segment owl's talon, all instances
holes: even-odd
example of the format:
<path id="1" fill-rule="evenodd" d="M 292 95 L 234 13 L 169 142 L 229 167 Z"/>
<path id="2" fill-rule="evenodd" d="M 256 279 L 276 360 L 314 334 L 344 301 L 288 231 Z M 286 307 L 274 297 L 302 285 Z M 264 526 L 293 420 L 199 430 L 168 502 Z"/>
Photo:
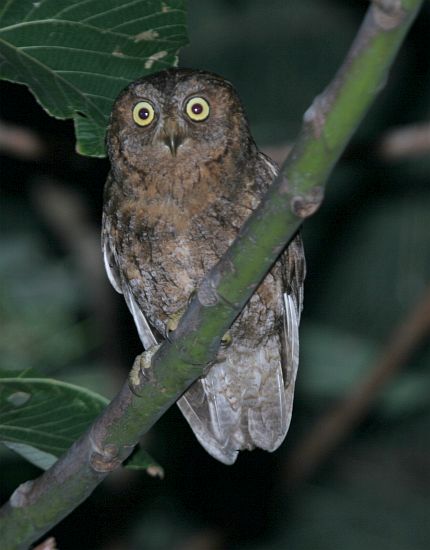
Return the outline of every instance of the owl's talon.
<path id="1" fill-rule="evenodd" d="M 221 346 L 224 348 L 226 348 L 230 346 L 233 340 L 232 336 L 230 331 L 227 331 L 224 335 L 221 340 Z"/>
<path id="2" fill-rule="evenodd" d="M 132 368 L 129 374 L 129 385 L 131 390 L 137 395 L 139 395 L 137 389 L 141 384 L 141 378 L 143 374 L 145 377 L 145 370 L 151 368 L 152 359 L 155 354 L 158 350 L 162 344 L 157 344 L 159 345 L 155 345 L 136 357 Z"/>
<path id="3" fill-rule="evenodd" d="M 171 344 L 173 342 L 172 341 L 170 337 L 171 335 L 176 329 L 179 323 L 182 313 L 177 313 L 168 319 L 168 320 L 166 324 L 166 328 L 165 337 Z"/>
<path id="4" fill-rule="evenodd" d="M 172 315 L 168 320 L 166 324 L 166 337 L 170 342 L 169 335 L 170 333 L 175 331 L 177 329 L 179 322 L 186 310 L 185 306 L 179 310 Z M 189 305 L 193 298 L 196 292 L 197 291 L 192 291 L 188 298 L 187 305 Z"/>
<path id="5" fill-rule="evenodd" d="M 166 324 L 166 330 L 167 334 L 174 332 L 177 328 L 180 320 L 184 312 L 184 310 L 179 310 L 179 311 L 175 313 L 170 317 L 169 318 Z"/>

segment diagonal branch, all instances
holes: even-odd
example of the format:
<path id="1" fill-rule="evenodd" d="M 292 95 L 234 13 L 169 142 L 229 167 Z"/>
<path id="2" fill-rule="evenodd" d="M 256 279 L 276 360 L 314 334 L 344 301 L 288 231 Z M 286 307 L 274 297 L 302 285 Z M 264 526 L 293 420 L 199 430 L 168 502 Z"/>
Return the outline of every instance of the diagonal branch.
<path id="1" fill-rule="evenodd" d="M 129 455 L 138 440 L 198 377 L 202 375 L 215 356 L 222 337 L 282 250 L 292 238 L 305 218 L 313 214 L 322 202 L 325 182 L 351 135 L 385 82 L 387 72 L 401 43 L 423 0 L 378 0 L 373 3 L 343 64 L 330 85 L 314 102 L 305 114 L 303 127 L 296 143 L 281 171 L 258 208 L 250 217 L 225 255 L 204 280 L 174 334 L 173 340 L 164 343 L 154 356 L 151 365 L 141 364 L 141 356 L 137 358 L 128 381 L 103 413 L 88 430 L 55 465 L 34 481 L 21 484 L 0 512 L 4 548 L 11 549 L 25 548 L 63 518 L 88 496 L 99 483 Z"/>

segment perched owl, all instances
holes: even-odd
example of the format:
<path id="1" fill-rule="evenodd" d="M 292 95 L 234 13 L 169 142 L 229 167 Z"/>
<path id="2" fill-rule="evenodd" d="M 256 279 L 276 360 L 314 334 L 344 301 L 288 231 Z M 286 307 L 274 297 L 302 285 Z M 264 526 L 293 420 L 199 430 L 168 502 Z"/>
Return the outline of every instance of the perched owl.
<path id="1" fill-rule="evenodd" d="M 257 206 L 278 170 L 275 164 L 258 150 L 251 135 L 241 102 L 231 84 L 219 76 L 207 72 L 184 69 L 168 69 L 133 82 L 120 95 L 114 104 L 107 139 L 111 168 L 105 189 L 102 238 L 105 264 L 110 281 L 118 292 L 123 293 L 146 350 L 162 340 L 175 319 L 183 313 L 192 294 L 211 267 L 218 261 L 235 238 L 242 224 Z M 178 405 L 203 447 L 215 458 L 226 464 L 233 464 L 240 450 L 258 447 L 270 451 L 276 450 L 285 437 L 290 423 L 298 358 L 298 327 L 302 307 L 305 261 L 300 237 L 296 236 L 267 275 L 231 328 L 214 364 L 207 375 L 193 384 L 178 401 Z"/>

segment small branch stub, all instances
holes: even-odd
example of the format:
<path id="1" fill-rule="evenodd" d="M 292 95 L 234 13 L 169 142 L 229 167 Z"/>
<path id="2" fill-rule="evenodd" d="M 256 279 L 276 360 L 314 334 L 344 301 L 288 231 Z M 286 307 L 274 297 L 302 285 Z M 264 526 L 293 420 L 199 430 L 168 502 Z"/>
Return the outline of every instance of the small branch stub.
<path id="1" fill-rule="evenodd" d="M 389 31 L 399 26 L 403 21 L 407 14 L 403 8 L 401 0 L 373 0 L 374 12 L 374 18 L 377 25 L 385 31 Z"/>
<path id="2" fill-rule="evenodd" d="M 33 481 L 27 481 L 19 485 L 10 498 L 10 503 L 12 507 L 16 508 L 25 507 L 28 501 L 28 495 L 31 493 L 34 483 Z"/>
<path id="3" fill-rule="evenodd" d="M 98 473 L 103 473 L 110 472 L 118 468 L 121 464 L 123 459 L 120 456 L 119 450 L 117 446 L 113 444 L 108 444 L 102 449 L 97 452 L 95 452 L 91 455 L 90 460 L 91 467 Z"/>
<path id="4" fill-rule="evenodd" d="M 303 121 L 311 130 L 313 137 L 320 140 L 326 121 L 326 114 L 330 107 L 330 102 L 327 97 L 327 91 L 317 96 L 316 96 L 309 108 L 305 112 L 303 116 Z"/>
<path id="5" fill-rule="evenodd" d="M 315 213 L 318 209 L 323 201 L 324 195 L 324 191 L 323 187 L 315 187 L 306 194 L 294 196 L 291 200 L 291 209 L 294 215 L 302 219 L 309 217 Z"/>
<path id="6" fill-rule="evenodd" d="M 202 282 L 197 291 L 197 296 L 199 301 L 201 305 L 205 307 L 209 307 L 217 305 L 220 300 L 217 290 L 216 285 L 216 281 L 210 279 Z"/>

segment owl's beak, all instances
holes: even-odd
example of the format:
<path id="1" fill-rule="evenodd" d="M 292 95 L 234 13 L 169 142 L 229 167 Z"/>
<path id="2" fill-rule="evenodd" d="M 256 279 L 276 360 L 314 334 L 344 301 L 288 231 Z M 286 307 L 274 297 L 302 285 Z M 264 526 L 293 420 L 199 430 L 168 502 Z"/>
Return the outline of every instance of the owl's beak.
<path id="1" fill-rule="evenodd" d="M 168 118 L 164 125 L 163 142 L 168 146 L 173 157 L 176 157 L 177 150 L 183 141 L 183 137 L 178 125 L 174 119 Z"/>

